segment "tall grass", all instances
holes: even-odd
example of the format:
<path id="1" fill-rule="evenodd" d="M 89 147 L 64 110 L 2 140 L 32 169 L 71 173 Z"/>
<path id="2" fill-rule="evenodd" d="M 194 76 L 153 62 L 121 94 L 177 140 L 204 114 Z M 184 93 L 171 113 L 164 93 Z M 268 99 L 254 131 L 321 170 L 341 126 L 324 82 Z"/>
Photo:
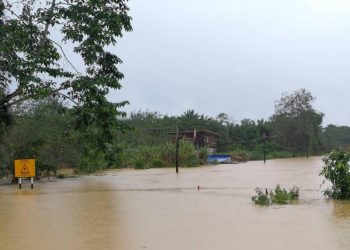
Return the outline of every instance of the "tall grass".
<path id="1" fill-rule="evenodd" d="M 122 168 L 129 167 L 133 167 L 137 169 L 158 168 L 175 166 L 176 145 L 169 143 L 164 143 L 157 145 L 145 145 L 137 147 L 133 149 L 125 149 L 118 153 L 118 156 L 116 162 L 116 167 Z M 180 141 L 179 150 L 179 164 L 183 167 L 187 167 L 198 166 L 206 160 L 207 152 L 206 148 L 202 148 L 197 151 L 192 143 L 184 140 Z"/>

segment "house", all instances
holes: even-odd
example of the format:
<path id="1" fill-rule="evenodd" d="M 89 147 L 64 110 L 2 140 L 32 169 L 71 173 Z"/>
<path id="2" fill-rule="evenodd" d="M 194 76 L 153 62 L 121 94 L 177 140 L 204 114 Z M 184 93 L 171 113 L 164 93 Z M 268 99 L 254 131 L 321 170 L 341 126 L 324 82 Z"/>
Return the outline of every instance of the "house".
<path id="1" fill-rule="evenodd" d="M 178 138 L 188 140 L 186 141 L 191 141 L 195 146 L 197 148 L 203 147 L 207 147 L 209 155 L 210 154 L 215 153 L 217 150 L 217 143 L 219 136 L 219 135 L 215 133 L 208 130 L 199 130 L 193 129 L 195 130 L 188 131 L 184 131 L 178 132 Z M 177 132 L 170 132 L 169 134 L 172 142 L 175 143 L 176 141 Z"/>

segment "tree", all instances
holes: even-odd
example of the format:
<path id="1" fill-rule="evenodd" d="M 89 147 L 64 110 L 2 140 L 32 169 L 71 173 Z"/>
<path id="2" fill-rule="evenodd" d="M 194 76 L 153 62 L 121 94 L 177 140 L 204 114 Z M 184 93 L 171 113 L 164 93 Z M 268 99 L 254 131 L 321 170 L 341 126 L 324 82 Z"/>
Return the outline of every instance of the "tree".
<path id="1" fill-rule="evenodd" d="M 321 125 L 323 117 L 323 114 L 314 110 L 312 104 L 315 99 L 310 92 L 304 89 L 300 89 L 291 94 L 284 94 L 280 100 L 276 101 L 275 106 L 275 113 L 271 118 L 273 129 L 276 136 L 276 141 L 279 145 L 281 147 L 286 150 L 296 152 L 300 152 L 312 150 L 313 151 L 318 151 L 321 143 Z"/>
<path id="2" fill-rule="evenodd" d="M 220 122 L 220 124 L 224 125 L 228 125 L 229 123 L 228 115 L 225 113 L 221 113 L 217 115 L 216 120 Z"/>
<path id="3" fill-rule="evenodd" d="M 120 81 L 123 77 L 117 66 L 123 61 L 109 50 L 108 46 L 116 44 L 116 38 L 121 37 L 124 31 L 132 31 L 131 18 L 128 14 L 127 0 L 54 0 L 43 2 L 34 0 L 12 1 L 0 0 L 0 110 L 1 126 L 10 124 L 9 111 L 14 105 L 30 100 L 37 100 L 56 95 L 73 103 L 73 112 L 76 122 L 76 127 L 82 131 L 85 137 L 90 138 L 96 148 L 103 149 L 106 142 L 110 141 L 113 128 L 123 129 L 117 118 L 126 115 L 117 109 L 127 104 L 126 100 L 115 104 L 107 100 L 106 95 L 113 89 L 121 89 Z M 75 56 L 81 58 L 84 68 L 78 70 L 69 59 L 65 52 L 68 45 L 72 44 Z M 69 68 L 63 66 L 69 64 Z"/>
<path id="4" fill-rule="evenodd" d="M 62 167 L 77 167 L 82 156 L 82 152 L 84 144 L 79 133 L 71 128 L 74 122 L 70 111 L 57 99 L 48 98 L 43 100 L 30 102 L 18 109 L 13 117 L 12 125 L 7 129 L 6 134 L 0 142 L 0 151 L 1 167 L 8 170 L 12 169 L 14 159 L 22 159 L 34 157 L 36 159 L 38 176 L 39 178 L 41 173 L 49 168 L 52 170 Z"/>
<path id="5" fill-rule="evenodd" d="M 337 126 L 330 124 L 324 129 L 323 137 L 325 145 L 325 148 L 327 151 L 337 149 L 344 149 L 350 146 L 350 127 L 346 126 Z"/>

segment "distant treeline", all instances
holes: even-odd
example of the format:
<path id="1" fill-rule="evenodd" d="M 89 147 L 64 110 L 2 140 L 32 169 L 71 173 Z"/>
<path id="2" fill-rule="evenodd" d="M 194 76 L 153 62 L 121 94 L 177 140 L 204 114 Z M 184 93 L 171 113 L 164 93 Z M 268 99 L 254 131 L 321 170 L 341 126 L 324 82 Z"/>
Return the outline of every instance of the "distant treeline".
<path id="1" fill-rule="evenodd" d="M 165 143 L 170 141 L 169 132 L 176 132 L 178 126 L 179 131 L 204 130 L 209 130 L 220 135 L 217 146 L 217 151 L 223 153 L 230 153 L 234 152 L 243 154 L 245 152 L 253 157 L 249 159 L 262 159 L 263 155 L 263 144 L 265 143 L 268 156 L 275 158 L 281 156 L 296 156 L 317 155 L 328 152 L 334 149 L 345 148 L 350 146 L 350 127 L 346 126 L 336 126 L 331 124 L 326 127 L 321 127 L 321 118 L 318 123 L 311 123 L 309 128 L 304 128 L 305 124 L 300 124 L 300 129 L 296 123 L 289 127 L 284 126 L 284 122 L 291 125 L 288 121 L 273 117 L 268 120 L 261 119 L 256 121 L 249 119 L 243 119 L 238 124 L 228 120 L 228 116 L 224 113 L 220 113 L 218 116 L 214 117 L 205 116 L 197 113 L 193 110 L 188 110 L 179 116 L 173 116 L 163 115 L 157 112 L 140 111 L 132 113 L 124 122 L 133 129 L 129 132 L 124 134 L 118 133 L 118 141 L 130 147 L 138 145 L 156 145 Z M 306 118 L 300 119 L 304 123 Z M 306 133 L 311 130 L 310 134 Z"/>
<path id="2" fill-rule="evenodd" d="M 344 148 L 350 146 L 350 127 L 330 125 L 322 127 L 323 114 L 313 109 L 312 104 L 314 98 L 309 91 L 302 89 L 288 95 L 284 94 L 275 104 L 275 113 L 267 120 L 258 120 L 244 119 L 238 123 L 230 121 L 227 114 L 221 113 L 214 117 L 199 114 L 192 110 L 188 110 L 178 116 L 171 116 L 153 112 L 144 111 L 134 112 L 125 117 L 120 117 L 120 126 L 113 129 L 110 133 L 109 143 L 101 144 L 101 140 L 96 139 L 99 135 L 99 126 L 90 126 L 85 130 L 76 129 L 76 121 L 72 110 L 57 99 L 47 99 L 40 101 L 26 103 L 12 109 L 10 119 L 0 132 L 0 176 L 12 176 L 13 159 L 24 158 L 37 158 L 38 171 L 41 176 L 53 172 L 59 168 L 70 167 L 89 172 L 105 168 L 111 168 L 132 167 L 139 168 L 171 166 L 175 164 L 175 145 L 170 142 L 169 132 L 188 130 L 209 130 L 220 135 L 217 146 L 218 152 L 234 154 L 252 160 L 262 158 L 264 143 L 268 158 L 274 158 L 321 154 L 337 148 Z M 206 148 L 196 149 L 190 142 L 181 142 L 180 149 L 180 165 L 185 166 L 194 166 L 204 163 L 207 153 Z"/>

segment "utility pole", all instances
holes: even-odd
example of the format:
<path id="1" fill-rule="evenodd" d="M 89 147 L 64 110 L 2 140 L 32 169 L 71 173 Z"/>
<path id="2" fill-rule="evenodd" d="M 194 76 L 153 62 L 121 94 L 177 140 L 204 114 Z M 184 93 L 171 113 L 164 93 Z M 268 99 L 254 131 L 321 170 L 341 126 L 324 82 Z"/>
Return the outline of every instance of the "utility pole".
<path id="1" fill-rule="evenodd" d="M 177 129 L 176 132 L 176 154 L 175 158 L 176 156 L 175 162 L 176 160 L 176 173 L 178 173 L 179 163 L 179 133 L 178 122 L 177 120 L 176 129 Z"/>
<path id="2" fill-rule="evenodd" d="M 264 144 L 264 163 L 266 163 L 266 136 L 264 132 L 263 136 Z"/>

